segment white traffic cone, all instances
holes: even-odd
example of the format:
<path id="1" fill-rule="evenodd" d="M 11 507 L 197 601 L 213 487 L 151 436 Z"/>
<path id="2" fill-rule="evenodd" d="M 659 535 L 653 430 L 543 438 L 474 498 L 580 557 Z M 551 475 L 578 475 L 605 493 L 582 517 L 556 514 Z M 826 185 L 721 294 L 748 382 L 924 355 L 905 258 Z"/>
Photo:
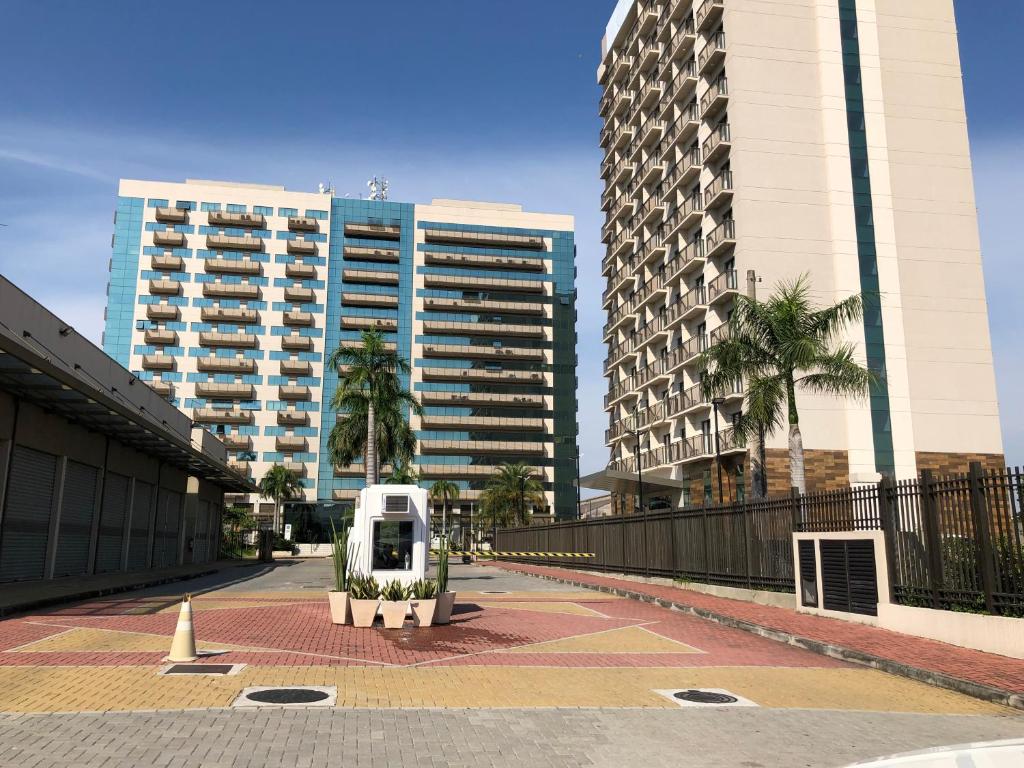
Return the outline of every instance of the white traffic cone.
<path id="1" fill-rule="evenodd" d="M 175 632 L 173 638 L 170 652 L 165 660 L 173 662 L 192 662 L 198 659 L 192 620 L 191 596 L 186 594 L 183 599 Z"/>

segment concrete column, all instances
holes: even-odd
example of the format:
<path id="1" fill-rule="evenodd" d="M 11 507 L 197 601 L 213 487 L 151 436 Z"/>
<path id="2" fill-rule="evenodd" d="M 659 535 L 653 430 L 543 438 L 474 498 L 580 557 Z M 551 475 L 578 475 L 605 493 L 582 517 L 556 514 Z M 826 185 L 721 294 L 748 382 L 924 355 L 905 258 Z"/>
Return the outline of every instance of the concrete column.
<path id="1" fill-rule="evenodd" d="M 54 575 L 58 541 L 60 518 L 62 507 L 64 487 L 64 481 L 67 463 L 67 456 L 62 456 L 58 459 L 54 481 L 54 489 L 44 571 L 44 578 L 52 579 Z"/>

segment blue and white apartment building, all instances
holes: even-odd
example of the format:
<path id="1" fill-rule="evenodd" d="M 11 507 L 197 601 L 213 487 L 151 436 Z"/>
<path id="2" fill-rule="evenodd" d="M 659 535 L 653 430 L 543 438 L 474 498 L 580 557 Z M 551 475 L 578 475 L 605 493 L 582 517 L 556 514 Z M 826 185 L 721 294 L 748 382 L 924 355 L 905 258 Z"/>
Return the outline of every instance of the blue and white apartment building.
<path id="1" fill-rule="evenodd" d="M 505 462 L 522 461 L 535 468 L 546 488 L 548 511 L 559 517 L 575 516 L 576 360 L 573 217 L 527 212 L 514 205 L 436 199 L 428 205 L 335 197 L 332 192 L 295 192 L 276 186 L 190 180 L 180 183 L 121 180 L 117 205 L 104 338 L 104 351 L 225 442 L 233 465 L 257 480 L 275 463 L 294 469 L 300 475 L 306 502 L 330 509 L 351 504 L 363 484 L 362 465 L 331 466 L 326 441 L 338 414 L 330 407 L 339 376 L 324 365 L 334 348 L 358 344 L 361 330 L 377 327 L 413 368 L 407 384 L 424 406 L 424 416 L 410 416 L 420 446 L 414 463 L 424 486 L 444 477 L 461 486 L 455 515 L 470 513 L 487 479 Z M 273 506 L 252 494 L 235 499 L 266 515 Z"/>

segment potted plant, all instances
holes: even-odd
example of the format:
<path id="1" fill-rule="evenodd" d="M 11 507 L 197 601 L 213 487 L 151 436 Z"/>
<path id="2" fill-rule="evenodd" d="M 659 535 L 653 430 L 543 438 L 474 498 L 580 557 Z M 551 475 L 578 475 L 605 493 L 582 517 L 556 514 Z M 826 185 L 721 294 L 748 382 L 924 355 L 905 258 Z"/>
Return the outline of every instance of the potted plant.
<path id="1" fill-rule="evenodd" d="M 354 626 L 364 628 L 372 626 L 379 606 L 380 587 L 375 579 L 371 576 L 353 575 L 349 581 L 349 603 Z"/>
<path id="2" fill-rule="evenodd" d="M 434 581 L 422 579 L 412 583 L 412 599 L 410 603 L 414 627 L 428 627 L 432 625 L 436 607 L 437 588 Z"/>
<path id="3" fill-rule="evenodd" d="M 433 624 L 449 624 L 456 593 L 447 591 L 448 583 L 449 554 L 448 543 L 443 536 L 439 544 L 436 582 L 437 592 L 435 611 Z"/>
<path id="4" fill-rule="evenodd" d="M 328 592 L 332 622 L 336 624 L 348 624 L 351 620 L 351 615 L 349 607 L 349 535 L 350 529 L 344 526 L 340 533 L 336 530 L 332 519 L 331 523 L 332 535 L 332 549 L 331 553 L 334 571 L 335 589 Z"/>
<path id="5" fill-rule="evenodd" d="M 380 591 L 381 603 L 381 612 L 385 628 L 392 629 L 402 629 L 409 606 L 410 589 L 398 580 L 392 580 L 384 585 Z"/>

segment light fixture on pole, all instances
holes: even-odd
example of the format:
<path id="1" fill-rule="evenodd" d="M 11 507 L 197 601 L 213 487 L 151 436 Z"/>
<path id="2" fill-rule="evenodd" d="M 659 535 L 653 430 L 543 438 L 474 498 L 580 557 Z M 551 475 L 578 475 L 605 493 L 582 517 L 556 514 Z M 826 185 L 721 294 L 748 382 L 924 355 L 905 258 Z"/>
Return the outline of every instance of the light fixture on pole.
<path id="1" fill-rule="evenodd" d="M 723 484 L 719 424 L 718 415 L 720 406 L 724 404 L 725 400 L 723 397 L 714 397 L 712 402 L 714 413 L 715 435 L 715 448 L 717 467 L 719 504 L 724 503 Z"/>
<path id="2" fill-rule="evenodd" d="M 647 511 L 644 503 L 642 469 L 641 448 L 641 437 L 646 434 L 647 430 L 641 428 L 639 401 L 631 413 L 625 420 L 624 427 L 625 431 L 634 437 L 635 443 L 634 458 L 636 465 L 638 484 L 638 492 L 640 511 L 644 519 L 643 528 L 644 553 L 643 554 L 645 575 L 650 576 L 648 553 L 648 536 Z"/>

